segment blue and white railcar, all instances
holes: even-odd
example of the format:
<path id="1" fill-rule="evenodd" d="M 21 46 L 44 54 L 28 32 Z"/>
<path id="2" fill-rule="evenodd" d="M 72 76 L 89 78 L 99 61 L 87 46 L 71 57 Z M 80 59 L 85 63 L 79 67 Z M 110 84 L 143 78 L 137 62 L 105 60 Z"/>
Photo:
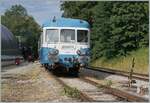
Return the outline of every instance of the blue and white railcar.
<path id="1" fill-rule="evenodd" d="M 56 19 L 55 18 L 52 20 L 50 20 L 44 23 L 43 26 L 43 32 L 41 36 L 39 45 L 40 49 L 39 48 L 40 59 L 40 63 L 44 65 L 49 67 L 49 66 L 53 68 L 53 69 L 58 66 L 62 66 L 66 68 L 67 71 L 76 72 L 78 72 L 81 67 L 83 67 L 87 66 L 88 63 L 90 58 L 90 27 L 89 23 L 83 20 L 77 19 L 64 18 Z"/>

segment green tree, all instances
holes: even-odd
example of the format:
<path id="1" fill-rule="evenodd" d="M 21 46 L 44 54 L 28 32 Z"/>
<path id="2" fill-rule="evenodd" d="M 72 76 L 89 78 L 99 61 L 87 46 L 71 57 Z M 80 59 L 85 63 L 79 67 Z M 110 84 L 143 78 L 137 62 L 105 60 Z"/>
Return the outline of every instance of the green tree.
<path id="1" fill-rule="evenodd" d="M 129 52 L 139 48 L 146 47 L 144 46 L 148 47 L 149 43 L 148 42 L 148 20 L 149 22 L 148 14 L 149 16 L 148 9 L 148 1 L 123 1 L 125 2 L 119 1 L 101 1 L 93 2 L 87 1 L 77 2 L 67 1 L 62 3 L 62 9 L 64 12 L 62 16 L 66 17 L 77 18 L 86 20 L 92 25 L 91 32 L 91 42 L 92 56 L 93 60 L 94 60 L 101 57 L 111 58 L 122 55 L 126 56 Z"/>
<path id="2" fill-rule="evenodd" d="M 94 11 L 93 11 L 95 6 L 96 6 L 98 2 L 96 1 L 91 2 L 89 1 L 79 1 L 81 2 L 77 1 L 64 1 L 61 5 L 61 10 L 62 10 L 64 11 L 62 16 L 64 17 L 68 17 L 73 18 L 86 20 L 87 21 L 92 25 L 93 21 L 93 19 Z"/>
<path id="3" fill-rule="evenodd" d="M 113 5 L 112 11 L 112 15 L 110 19 L 111 28 L 112 40 L 113 42 L 114 40 L 115 49 L 119 50 L 118 51 L 118 54 L 125 55 L 126 55 L 128 51 L 131 51 L 135 49 L 140 48 L 144 46 L 148 46 L 148 40 L 145 38 L 148 38 L 148 7 L 147 9 L 145 8 L 149 6 L 148 5 L 148 3 L 144 2 L 115 2 Z M 145 42 L 142 42 L 143 41 Z"/>
<path id="4" fill-rule="evenodd" d="M 126 56 L 128 53 L 128 52 L 144 46 L 148 46 L 148 2 L 118 2 L 120 1 L 116 2 L 113 1 L 109 2 L 99 2 L 96 9 L 95 10 L 95 15 L 94 19 L 95 21 L 93 25 L 91 37 L 92 42 L 93 59 L 99 58 L 99 57 L 103 56 L 109 58 L 110 58 L 122 55 Z"/>
<path id="5" fill-rule="evenodd" d="M 92 59 L 96 59 L 103 56 L 108 57 L 112 57 L 112 55 L 110 55 L 115 53 L 113 42 L 112 40 L 111 42 L 111 35 L 110 30 L 111 32 L 110 23 L 111 10 L 113 3 L 114 2 L 99 2 L 99 4 L 97 5 L 95 9 L 94 22 L 91 34 L 91 44 L 92 52 L 93 56 L 92 54 Z"/>
<path id="6" fill-rule="evenodd" d="M 27 11 L 23 6 L 19 5 L 13 5 L 10 9 L 6 10 L 6 12 L 1 16 L 1 20 L 2 24 L 9 28 L 15 36 L 21 36 L 25 41 L 23 43 L 28 46 L 33 48 L 34 52 L 33 50 L 34 55 L 37 55 L 38 54 L 37 50 L 38 40 L 40 33 L 41 30 L 39 25 L 36 22 L 33 17 L 28 15 Z"/>

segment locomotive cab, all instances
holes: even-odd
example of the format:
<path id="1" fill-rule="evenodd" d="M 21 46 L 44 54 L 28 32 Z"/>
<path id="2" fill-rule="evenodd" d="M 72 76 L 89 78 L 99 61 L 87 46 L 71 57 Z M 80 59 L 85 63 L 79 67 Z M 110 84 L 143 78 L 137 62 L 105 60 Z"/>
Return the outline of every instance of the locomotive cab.
<path id="1" fill-rule="evenodd" d="M 78 73 L 79 69 L 87 66 L 88 63 L 90 58 L 89 52 L 90 44 L 90 36 L 89 25 L 86 21 L 75 19 L 70 19 L 62 18 L 57 20 L 49 22 L 43 25 L 43 34 L 41 35 L 40 48 L 40 60 L 41 64 L 43 64 L 49 67 L 52 67 L 52 69 L 56 69 L 56 67 L 61 66 L 65 67 L 66 69 L 64 70 Z"/>

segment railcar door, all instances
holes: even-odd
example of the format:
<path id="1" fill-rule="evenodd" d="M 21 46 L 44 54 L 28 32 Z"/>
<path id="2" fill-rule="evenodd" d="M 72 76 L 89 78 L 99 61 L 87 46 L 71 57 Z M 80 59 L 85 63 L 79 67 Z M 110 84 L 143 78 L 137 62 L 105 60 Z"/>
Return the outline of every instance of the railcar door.
<path id="1" fill-rule="evenodd" d="M 75 29 L 61 29 L 60 32 L 60 54 L 75 54 L 76 50 L 76 40 L 75 33 Z"/>

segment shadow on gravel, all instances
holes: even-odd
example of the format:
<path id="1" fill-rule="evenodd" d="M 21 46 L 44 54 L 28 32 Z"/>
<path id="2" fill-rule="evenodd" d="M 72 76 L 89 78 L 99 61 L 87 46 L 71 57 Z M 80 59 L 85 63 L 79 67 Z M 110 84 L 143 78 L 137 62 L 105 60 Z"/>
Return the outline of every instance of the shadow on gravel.
<path id="1" fill-rule="evenodd" d="M 54 70 L 50 70 L 52 69 L 44 68 L 49 72 L 50 72 L 54 75 L 58 77 L 72 78 L 78 78 L 78 76 L 79 78 L 78 73 L 71 72 L 67 72 L 66 69 L 67 68 L 59 67 Z"/>
<path id="2" fill-rule="evenodd" d="M 74 72 L 70 72 L 70 73 L 66 71 L 66 68 L 62 67 L 57 67 L 57 68 L 53 70 L 49 68 L 44 68 L 49 72 L 50 72 L 54 75 L 58 77 L 73 78 L 78 78 L 79 76 L 83 77 L 87 76 L 85 77 L 93 77 L 99 80 L 103 80 L 111 76 L 112 75 L 114 74 L 112 74 L 101 72 L 95 71 L 87 69 L 81 69 L 79 73 Z"/>
<path id="3" fill-rule="evenodd" d="M 103 80 L 112 75 L 112 74 L 101 72 L 91 70 L 87 69 L 83 69 L 80 71 L 80 75 L 83 76 L 93 77 L 99 80 Z"/>
<path id="4" fill-rule="evenodd" d="M 1 72 L 8 72 L 6 71 L 18 68 L 29 65 L 29 63 L 27 62 L 23 62 L 25 63 L 22 63 L 19 65 L 12 64 L 3 66 L 1 66 Z"/>

